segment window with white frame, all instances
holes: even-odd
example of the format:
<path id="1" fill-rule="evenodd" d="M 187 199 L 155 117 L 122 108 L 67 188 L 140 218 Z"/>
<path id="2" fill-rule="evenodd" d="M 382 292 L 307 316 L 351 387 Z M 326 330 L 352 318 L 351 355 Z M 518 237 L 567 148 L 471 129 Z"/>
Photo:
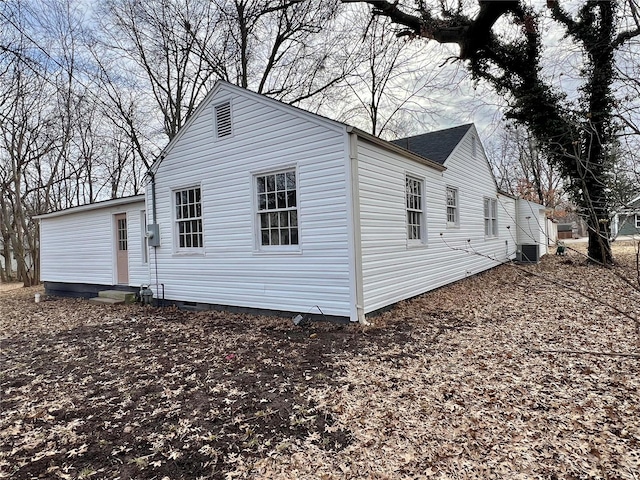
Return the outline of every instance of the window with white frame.
<path id="1" fill-rule="evenodd" d="M 283 246 L 295 246 L 299 244 L 299 235 L 297 201 L 297 186 L 295 169 L 281 171 L 267 174 L 260 174 L 255 177 L 257 201 L 257 220 L 259 231 L 259 243 L 260 247 Z"/>
<path id="2" fill-rule="evenodd" d="M 203 240 L 202 215 L 201 192 L 200 187 L 193 187 L 174 191 L 175 207 L 175 223 L 177 235 L 177 245 L 179 249 L 200 249 L 204 247 Z"/>
<path id="3" fill-rule="evenodd" d="M 406 208 L 407 230 L 407 237 L 409 241 L 419 241 L 424 242 L 426 236 L 425 232 L 424 213 L 424 185 L 422 180 L 411 176 L 406 176 Z"/>
<path id="4" fill-rule="evenodd" d="M 458 192 L 457 188 L 447 187 L 446 190 L 447 214 L 447 227 L 454 227 L 459 225 L 459 213 L 458 196 Z"/>
<path id="5" fill-rule="evenodd" d="M 497 209 L 497 199 L 485 198 L 484 201 L 484 217 L 485 237 L 494 237 L 498 236 Z"/>
<path id="6" fill-rule="evenodd" d="M 233 135 L 232 121 L 231 102 L 229 101 L 214 106 L 215 126 L 216 136 L 218 139 Z"/>
<path id="7" fill-rule="evenodd" d="M 636 229 L 640 229 L 640 214 L 635 214 L 635 227 Z"/>

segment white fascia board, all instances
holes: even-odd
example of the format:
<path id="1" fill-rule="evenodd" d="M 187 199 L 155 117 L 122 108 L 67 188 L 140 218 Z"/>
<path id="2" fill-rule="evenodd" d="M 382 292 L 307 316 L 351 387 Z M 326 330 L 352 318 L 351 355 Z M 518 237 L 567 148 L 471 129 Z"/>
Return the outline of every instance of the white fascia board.
<path id="1" fill-rule="evenodd" d="M 87 204 L 58 211 L 32 217 L 35 219 L 45 219 L 83 212 L 101 209 L 139 203 L 145 203 L 145 195 L 135 195 L 137 196 L 125 197 Z"/>

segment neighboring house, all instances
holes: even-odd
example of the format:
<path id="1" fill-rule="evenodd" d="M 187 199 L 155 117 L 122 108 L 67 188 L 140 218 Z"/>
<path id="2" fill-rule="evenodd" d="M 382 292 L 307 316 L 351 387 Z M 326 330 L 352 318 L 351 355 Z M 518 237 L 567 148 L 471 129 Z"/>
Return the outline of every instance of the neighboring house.
<path id="1" fill-rule="evenodd" d="M 623 235 L 640 235 L 640 195 L 632 200 L 622 208 L 614 214 L 612 225 L 612 236 L 615 237 Z"/>
<path id="2" fill-rule="evenodd" d="M 485 270 L 515 257 L 519 242 L 540 245 L 540 254 L 546 253 L 546 239 L 536 226 L 545 225 L 544 207 L 500 193 L 473 124 L 440 132 L 447 138 L 438 154 L 415 150 L 413 144 L 390 143 L 359 130 L 219 81 L 152 167 L 145 205 L 139 197 L 115 200 L 42 216 L 42 278 L 48 291 L 60 292 L 70 284 L 90 289 L 119 284 L 132 287 L 150 283 L 155 293 L 181 305 L 203 307 L 223 305 L 251 309 L 311 313 L 363 321 L 366 314 Z M 128 249 L 128 278 L 121 276 L 126 262 L 116 263 L 121 247 Z M 145 249 L 144 230 L 153 232 L 149 254 Z M 437 131 L 428 143 L 437 143 Z"/>

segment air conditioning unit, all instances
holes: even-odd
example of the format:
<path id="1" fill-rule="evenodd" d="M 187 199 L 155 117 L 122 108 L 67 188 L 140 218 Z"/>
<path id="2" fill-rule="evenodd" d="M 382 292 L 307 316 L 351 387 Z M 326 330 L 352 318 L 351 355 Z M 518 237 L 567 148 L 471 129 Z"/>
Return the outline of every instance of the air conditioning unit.
<path id="1" fill-rule="evenodd" d="M 533 264 L 538 263 L 540 258 L 539 253 L 539 244 L 524 244 L 517 247 L 516 257 L 516 261 L 519 263 Z"/>

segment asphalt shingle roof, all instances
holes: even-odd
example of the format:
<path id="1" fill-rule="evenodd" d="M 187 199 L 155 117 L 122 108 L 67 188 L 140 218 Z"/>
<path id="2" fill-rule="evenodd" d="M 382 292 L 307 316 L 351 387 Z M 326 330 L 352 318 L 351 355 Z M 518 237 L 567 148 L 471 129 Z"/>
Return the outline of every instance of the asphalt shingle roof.
<path id="1" fill-rule="evenodd" d="M 443 164 L 473 124 L 471 123 L 446 129 L 394 140 L 391 142 L 412 152 L 441 164 Z"/>

